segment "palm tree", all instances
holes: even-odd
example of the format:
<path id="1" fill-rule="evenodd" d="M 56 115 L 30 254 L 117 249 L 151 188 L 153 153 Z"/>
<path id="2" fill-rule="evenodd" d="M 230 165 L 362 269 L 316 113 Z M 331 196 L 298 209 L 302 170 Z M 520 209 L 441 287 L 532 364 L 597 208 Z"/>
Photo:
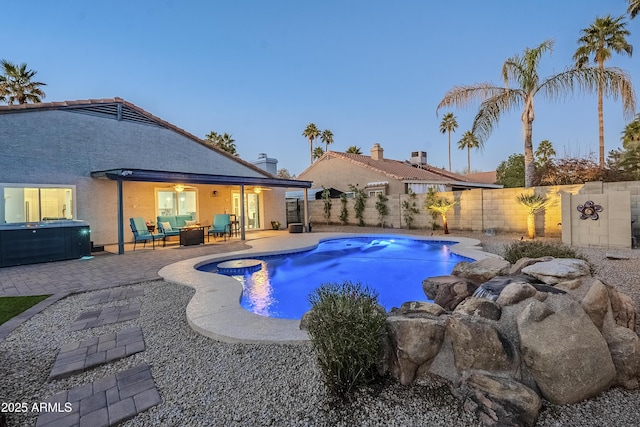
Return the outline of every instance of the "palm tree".
<path id="1" fill-rule="evenodd" d="M 437 108 L 453 106 L 460 107 L 475 101 L 481 101 L 480 108 L 474 120 L 472 131 L 482 145 L 500 119 L 502 114 L 511 110 L 522 108 L 521 120 L 523 125 L 525 170 L 525 187 L 532 187 L 534 172 L 534 161 L 532 141 L 532 125 L 535 117 L 534 104 L 535 95 L 540 94 L 550 99 L 561 98 L 570 93 L 575 89 L 594 92 L 601 77 L 605 80 L 604 89 L 605 95 L 614 97 L 621 96 L 625 115 L 632 116 L 635 111 L 635 95 L 629 74 L 617 68 L 605 68 L 602 73 L 590 67 L 569 69 L 541 80 L 538 74 L 538 66 L 542 54 L 553 49 L 553 41 L 548 39 L 533 49 L 526 48 L 522 57 L 517 55 L 507 59 L 503 65 L 502 74 L 505 83 L 504 87 L 488 83 L 479 83 L 467 86 L 456 86 L 447 92 Z"/>
<path id="2" fill-rule="evenodd" d="M 601 168 L 604 168 L 605 163 L 604 123 L 603 114 L 603 87 L 606 83 L 603 74 L 605 69 L 604 64 L 606 60 L 610 59 L 612 51 L 620 54 L 625 53 L 631 56 L 633 49 L 631 45 L 627 42 L 626 37 L 631 34 L 625 27 L 624 15 L 613 19 L 609 14 L 603 18 L 597 17 L 594 23 L 587 28 L 581 30 L 582 37 L 578 40 L 580 44 L 573 57 L 576 62 L 576 67 L 580 68 L 588 66 L 590 54 L 594 54 L 594 61 L 597 65 L 600 74 L 598 82 L 597 94 L 599 133 L 599 163 Z"/>
<path id="3" fill-rule="evenodd" d="M 205 136 L 205 140 L 211 144 L 233 155 L 239 156 L 236 149 L 235 140 L 227 132 L 222 135 L 212 131 Z"/>
<path id="4" fill-rule="evenodd" d="M 629 146 L 634 143 L 640 142 L 640 114 L 638 114 L 635 119 L 635 120 L 631 122 L 627 125 L 622 133 L 622 137 L 623 147 L 627 148 Z"/>
<path id="5" fill-rule="evenodd" d="M 632 19 L 636 17 L 639 12 L 640 14 L 640 0 L 628 0 L 629 4 L 629 6 L 627 12 L 630 16 Z"/>
<path id="6" fill-rule="evenodd" d="M 357 154 L 362 154 L 361 148 L 354 145 L 353 145 L 349 147 L 348 147 L 346 151 L 345 151 L 346 153 Z"/>
<path id="7" fill-rule="evenodd" d="M 461 150 L 468 149 L 468 163 L 467 174 L 470 174 L 471 169 L 470 166 L 470 148 L 479 148 L 479 143 L 475 135 L 470 131 L 466 131 L 463 135 L 461 139 L 458 143 L 458 148 Z"/>
<path id="8" fill-rule="evenodd" d="M 309 123 L 308 125 L 303 132 L 302 135 L 308 139 L 310 144 L 310 163 L 313 163 L 313 142 L 319 135 L 320 137 L 320 133 L 318 129 L 314 123 Z"/>
<path id="9" fill-rule="evenodd" d="M 324 155 L 324 150 L 320 147 L 315 147 L 312 153 L 313 159 L 318 159 Z"/>
<path id="10" fill-rule="evenodd" d="M 438 197 L 426 206 L 428 210 L 434 213 L 438 213 L 441 215 L 443 223 L 444 234 L 449 234 L 447 219 L 447 213 L 449 209 L 459 202 L 453 201 L 444 197 Z M 428 202 L 428 199 L 425 199 L 425 202 Z"/>
<path id="11" fill-rule="evenodd" d="M 0 64 L 3 73 L 0 77 L 0 101 L 6 102 L 10 105 L 14 103 L 23 104 L 30 102 L 35 103 L 40 103 L 47 94 L 39 87 L 47 85 L 45 83 L 32 81 L 37 72 L 32 70 L 27 70 L 27 63 L 17 65 L 5 60 L 1 60 Z"/>
<path id="12" fill-rule="evenodd" d="M 515 199 L 521 204 L 526 207 L 528 211 L 527 223 L 528 239 L 535 239 L 535 214 L 548 206 L 550 199 L 544 196 L 537 194 L 531 194 L 527 195 L 521 194 Z"/>
<path id="13" fill-rule="evenodd" d="M 450 138 L 451 132 L 455 132 L 455 130 L 458 126 L 455 116 L 451 113 L 446 113 L 443 118 L 440 124 L 440 132 L 444 134 L 444 133 L 448 133 L 448 145 L 449 167 L 449 173 L 452 170 L 451 165 L 451 147 Z"/>
<path id="14" fill-rule="evenodd" d="M 325 143 L 325 151 L 328 151 L 328 145 L 332 144 L 334 142 L 333 137 L 333 135 L 331 131 L 327 129 L 326 129 L 322 132 L 321 136 L 321 140 Z"/>
<path id="15" fill-rule="evenodd" d="M 540 143 L 534 154 L 537 167 L 541 167 L 547 164 L 551 159 L 551 158 L 556 156 L 556 152 L 552 144 L 549 140 L 544 140 L 540 142 Z"/>

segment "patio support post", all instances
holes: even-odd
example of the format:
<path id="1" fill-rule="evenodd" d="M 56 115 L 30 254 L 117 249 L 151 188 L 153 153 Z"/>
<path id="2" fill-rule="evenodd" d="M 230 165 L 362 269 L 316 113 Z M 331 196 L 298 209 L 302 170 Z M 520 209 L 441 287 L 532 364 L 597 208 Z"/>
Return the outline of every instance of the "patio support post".
<path id="1" fill-rule="evenodd" d="M 308 204 L 308 189 L 304 187 L 303 192 L 304 190 L 303 200 L 304 220 L 304 227 L 306 232 L 310 232 L 309 225 Z"/>
<path id="2" fill-rule="evenodd" d="M 241 240 L 244 241 L 245 239 L 245 217 L 244 213 L 245 211 L 244 201 L 245 193 L 245 187 L 244 185 L 240 185 L 240 226 Z"/>
<path id="3" fill-rule="evenodd" d="M 118 208 L 118 254 L 124 254 L 124 226 L 123 197 L 123 181 L 119 178 L 117 181 L 117 196 L 118 200 L 117 202 Z"/>

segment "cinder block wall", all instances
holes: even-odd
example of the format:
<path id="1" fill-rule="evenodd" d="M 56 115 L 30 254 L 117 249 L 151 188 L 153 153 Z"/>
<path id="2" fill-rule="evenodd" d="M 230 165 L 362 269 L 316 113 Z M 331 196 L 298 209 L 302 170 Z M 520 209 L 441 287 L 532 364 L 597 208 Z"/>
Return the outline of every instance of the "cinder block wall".
<path id="1" fill-rule="evenodd" d="M 634 234 L 640 233 L 640 181 L 608 183 L 594 182 L 584 184 L 536 187 L 528 189 L 519 188 L 442 192 L 437 195 L 457 200 L 458 204 L 451 208 L 447 215 L 449 230 L 483 231 L 489 229 L 506 232 L 527 233 L 527 209 L 518 203 L 516 199 L 520 194 L 528 194 L 532 192 L 550 197 L 552 203 L 548 208 L 536 215 L 536 235 L 559 238 L 562 234 L 562 209 L 561 194 L 593 195 L 627 190 L 630 194 L 631 220 L 635 220 L 633 227 Z M 391 194 L 387 203 L 390 213 L 385 219 L 386 226 L 405 228 L 402 216 L 402 202 L 410 198 L 405 194 Z M 418 194 L 415 200 L 419 213 L 414 216 L 414 228 L 431 228 L 431 214 L 422 208 L 426 194 Z M 375 206 L 376 198 L 368 198 L 364 214 L 364 220 L 367 225 L 379 225 L 379 219 Z M 309 201 L 310 215 L 313 223 L 324 223 L 322 200 Z M 332 199 L 331 222 L 338 225 L 341 206 L 340 199 Z M 349 213 L 349 224 L 357 224 L 353 207 L 354 199 L 349 199 L 347 205 Z M 605 208 L 615 210 L 620 208 L 614 204 Z M 435 222 L 442 226 L 440 217 Z"/>

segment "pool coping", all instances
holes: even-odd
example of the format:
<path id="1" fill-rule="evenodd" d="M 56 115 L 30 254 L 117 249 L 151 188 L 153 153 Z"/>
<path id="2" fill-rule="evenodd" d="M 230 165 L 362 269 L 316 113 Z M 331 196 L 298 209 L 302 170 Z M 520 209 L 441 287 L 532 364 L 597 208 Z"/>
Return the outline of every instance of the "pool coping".
<path id="1" fill-rule="evenodd" d="M 239 303 L 243 286 L 237 280 L 230 277 L 197 270 L 199 266 L 209 263 L 223 261 L 240 257 L 274 255 L 309 250 L 315 248 L 320 241 L 331 239 L 370 236 L 385 238 L 404 238 L 425 241 L 449 241 L 458 243 L 451 246 L 451 253 L 477 260 L 488 258 L 501 258 L 497 255 L 483 252 L 479 240 L 453 236 L 445 236 L 431 237 L 399 234 L 369 233 L 363 234 L 328 232 L 306 233 L 254 239 L 250 241 L 251 248 L 222 254 L 210 255 L 187 259 L 165 266 L 157 273 L 166 281 L 194 288 L 196 292 L 188 304 L 186 310 L 187 321 L 193 329 L 203 335 L 220 341 L 232 343 L 303 343 L 309 340 L 307 332 L 299 329 L 300 320 L 294 320 L 270 318 L 251 313 L 242 308 Z"/>

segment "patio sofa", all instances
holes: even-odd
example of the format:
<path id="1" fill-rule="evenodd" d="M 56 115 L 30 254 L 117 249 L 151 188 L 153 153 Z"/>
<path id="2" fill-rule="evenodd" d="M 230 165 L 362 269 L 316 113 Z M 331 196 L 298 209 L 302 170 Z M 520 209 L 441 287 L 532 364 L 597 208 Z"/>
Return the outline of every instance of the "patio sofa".
<path id="1" fill-rule="evenodd" d="M 167 236 L 178 236 L 180 233 L 180 229 L 186 226 L 188 221 L 193 221 L 192 215 L 177 215 L 175 216 L 157 216 L 157 222 L 158 232 L 163 233 Z M 168 224 L 170 227 L 170 229 L 164 225 Z"/>

